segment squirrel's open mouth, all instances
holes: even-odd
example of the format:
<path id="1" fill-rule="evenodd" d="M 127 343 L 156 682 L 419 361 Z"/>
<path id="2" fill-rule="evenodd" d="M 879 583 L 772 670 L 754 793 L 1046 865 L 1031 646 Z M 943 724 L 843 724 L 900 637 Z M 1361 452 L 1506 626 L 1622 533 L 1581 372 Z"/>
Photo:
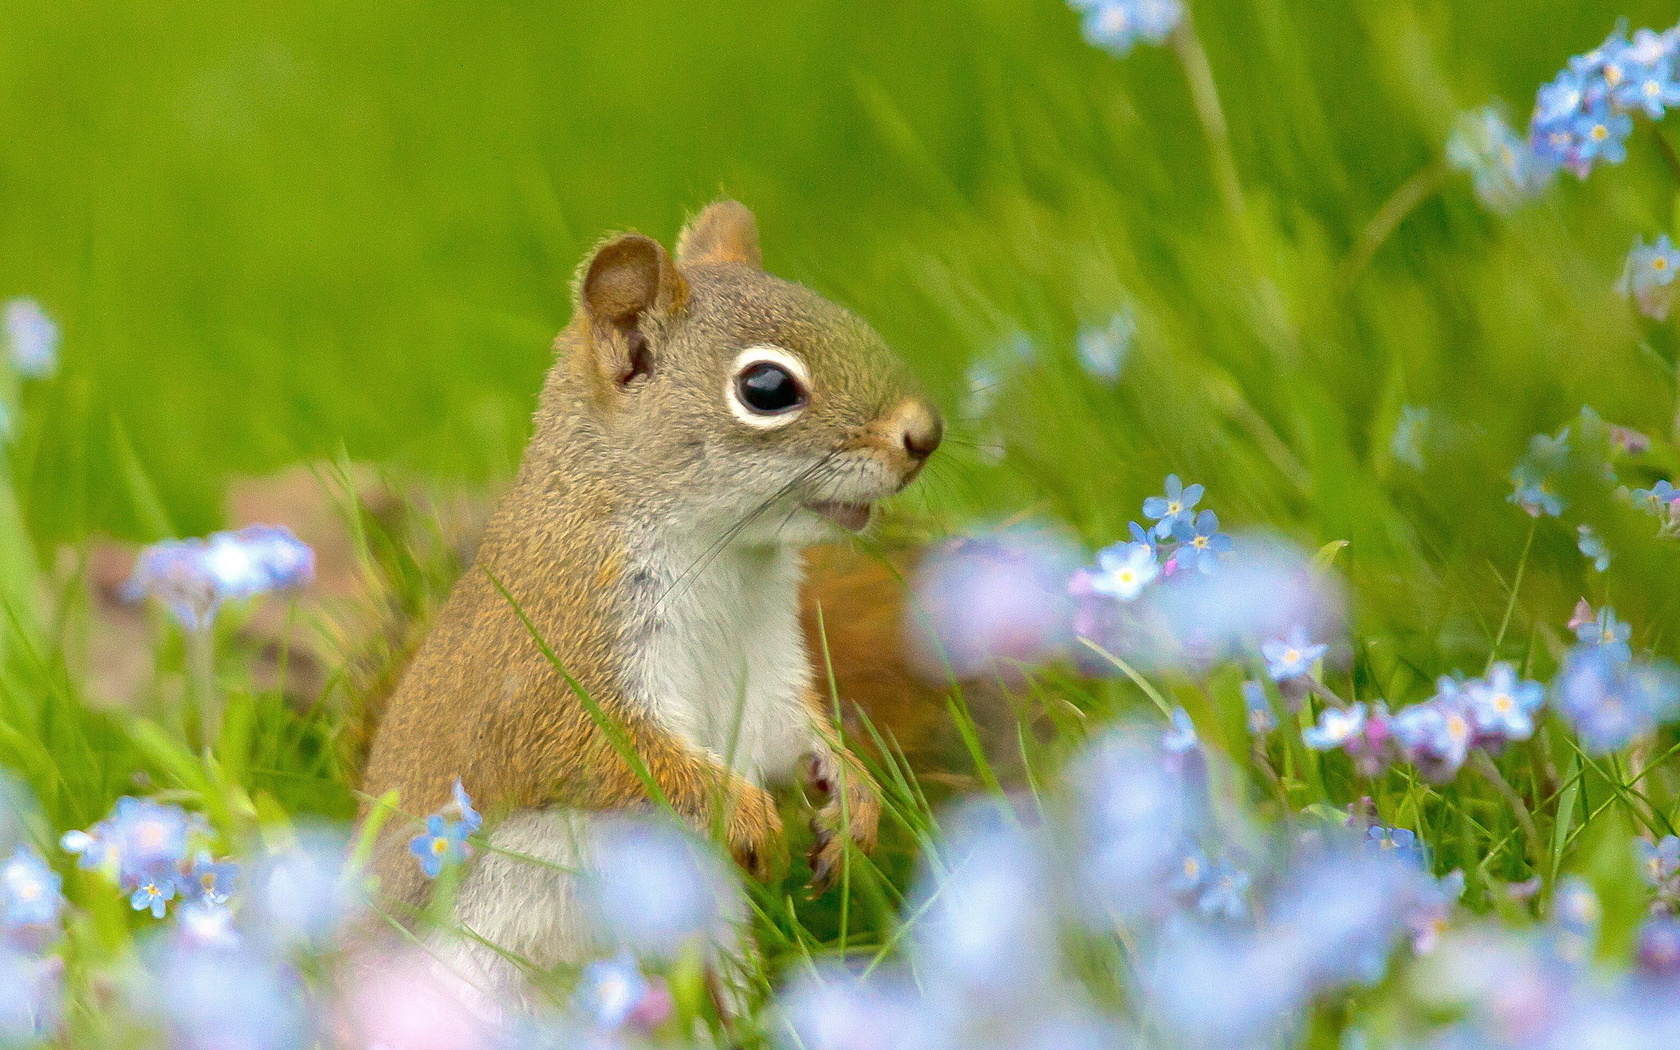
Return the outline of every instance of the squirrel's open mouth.
<path id="1" fill-rule="evenodd" d="M 869 525 L 872 507 L 868 503 L 851 503 L 832 501 L 819 501 L 806 504 L 806 508 L 849 531 L 860 532 Z"/>

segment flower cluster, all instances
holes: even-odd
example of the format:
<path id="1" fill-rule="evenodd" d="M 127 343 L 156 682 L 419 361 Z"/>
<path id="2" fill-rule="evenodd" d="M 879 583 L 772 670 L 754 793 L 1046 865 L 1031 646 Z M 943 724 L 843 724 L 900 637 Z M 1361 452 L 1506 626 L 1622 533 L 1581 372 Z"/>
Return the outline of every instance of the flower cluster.
<path id="1" fill-rule="evenodd" d="M 1246 836 L 1232 802 L 1210 791 L 1216 758 L 1176 729 L 1163 735 L 1134 729 L 1116 730 L 1092 744 L 1069 769 L 1069 793 L 1043 825 L 1019 819 L 1012 803 L 969 804 L 948 820 L 912 895 L 909 957 L 901 970 L 889 965 L 868 976 L 831 966 L 797 980 L 782 999 L 780 1046 L 850 1050 L 938 1046 L 1071 1047 L 1133 1046 L 1139 1029 L 1158 1034 L 1148 1046 L 1276 1046 L 1297 1031 L 1314 1000 L 1380 979 L 1398 948 L 1432 949 L 1463 883 L 1457 878 L 1438 881 L 1424 871 L 1421 852 L 1372 849 L 1341 827 L 1299 827 L 1271 842 Z M 1115 1013 L 1072 977 L 1095 951 L 1115 954 L 1099 968 L 1126 975 L 1128 1011 Z"/>
<path id="2" fill-rule="evenodd" d="M 1071 6 L 1081 13 L 1083 34 L 1090 44 L 1118 56 L 1126 55 L 1139 40 L 1158 45 L 1164 41 L 1183 20 L 1184 12 L 1181 0 L 1070 0 Z"/>
<path id="3" fill-rule="evenodd" d="M 1149 497 L 1143 504 L 1143 514 L 1152 523 L 1147 527 L 1134 522 L 1130 523 L 1131 540 L 1110 546 L 1097 554 L 1095 570 L 1083 569 L 1074 577 L 1074 593 L 1093 593 L 1125 602 L 1136 600 L 1157 577 L 1169 577 L 1178 571 L 1193 569 L 1207 574 L 1216 571 L 1222 558 L 1232 550 L 1233 540 L 1219 531 L 1219 517 L 1211 510 L 1195 511 L 1205 491 L 1200 484 L 1185 486 L 1176 475 L 1167 475 L 1163 495 Z"/>
<path id="4" fill-rule="evenodd" d="M 150 597 L 162 603 L 184 627 L 193 630 L 207 630 L 222 602 L 305 585 L 314 577 L 314 552 L 284 526 L 252 525 L 235 531 L 219 532 L 203 539 L 166 540 L 143 549 L 123 592 L 130 601 Z"/>
<path id="5" fill-rule="evenodd" d="M 1509 742 L 1525 740 L 1534 734 L 1535 715 L 1544 701 L 1544 688 L 1539 683 L 1521 679 L 1509 664 L 1496 662 L 1485 677 L 1464 681 L 1442 676 L 1433 697 L 1391 715 L 1385 706 L 1357 702 L 1344 707 L 1326 707 L 1320 714 L 1318 724 L 1303 731 L 1303 742 L 1317 751 L 1340 749 L 1348 753 L 1362 771 L 1372 775 L 1394 761 L 1406 760 L 1432 780 L 1443 781 L 1455 776 L 1474 747 L 1498 748 Z"/>
<path id="6" fill-rule="evenodd" d="M 1444 781 L 1455 776 L 1474 748 L 1500 749 L 1507 743 L 1530 739 L 1548 691 L 1541 683 L 1522 679 L 1509 663 L 1495 662 L 1484 677 L 1466 680 L 1443 675 L 1432 698 L 1390 714 L 1384 704 L 1342 703 L 1320 687 L 1334 702 L 1320 712 L 1317 724 L 1302 731 L 1303 743 L 1318 751 L 1345 751 L 1361 771 L 1371 776 L 1395 761 L 1408 761 L 1431 780 Z M 1578 641 L 1566 654 L 1549 691 L 1557 713 L 1569 724 L 1590 754 L 1621 749 L 1680 715 L 1680 671 L 1666 661 L 1636 658 L 1629 643 L 1632 628 L 1607 607 L 1595 613 L 1583 601 L 1571 623 Z M 1291 696 L 1302 696 L 1317 684 L 1310 667 L 1324 652 L 1298 632 L 1289 639 L 1269 641 L 1264 651 L 1269 673 Z"/>
<path id="7" fill-rule="evenodd" d="M 1598 162 L 1618 163 L 1626 159 L 1626 142 L 1633 129 L 1633 115 L 1640 114 L 1656 120 L 1680 100 L 1680 86 L 1675 77 L 1676 48 L 1680 45 L 1680 28 L 1661 33 L 1643 28 L 1630 40 L 1621 26 L 1599 47 L 1571 59 L 1566 69 L 1539 91 L 1530 129 L 1530 144 L 1535 154 L 1545 165 L 1567 168 L 1583 179 Z"/>
<path id="8" fill-rule="evenodd" d="M 1559 714 L 1569 723 L 1589 753 L 1605 753 L 1626 747 L 1680 714 L 1680 671 L 1666 661 L 1635 658 L 1627 642 L 1629 626 L 1616 620 L 1614 613 L 1607 609 L 1577 629 L 1579 641 L 1566 655 L 1553 686 L 1554 701 Z"/>
<path id="9" fill-rule="evenodd" d="M 482 817 L 475 809 L 461 782 L 458 778 L 453 784 L 451 801 L 427 817 L 425 830 L 410 841 L 410 849 L 428 878 L 437 878 L 446 866 L 462 864 L 470 858 L 472 851 L 467 839 L 481 829 Z"/>
<path id="10" fill-rule="evenodd" d="M 1470 175 L 1475 192 L 1485 205 L 1497 212 L 1507 213 L 1544 192 L 1552 183 L 1557 168 L 1540 160 L 1523 137 L 1511 127 L 1499 106 L 1488 106 L 1462 115 L 1455 125 L 1447 143 L 1446 156 L 1450 165 Z"/>
<path id="11" fill-rule="evenodd" d="M 79 857 L 80 867 L 107 872 L 130 896 L 130 905 L 161 919 L 175 900 L 214 907 L 228 902 L 239 867 L 229 862 L 216 862 L 206 847 L 211 835 L 203 819 L 178 807 L 128 795 L 118 800 L 111 815 L 85 831 L 71 831 L 62 837 L 61 846 Z"/>

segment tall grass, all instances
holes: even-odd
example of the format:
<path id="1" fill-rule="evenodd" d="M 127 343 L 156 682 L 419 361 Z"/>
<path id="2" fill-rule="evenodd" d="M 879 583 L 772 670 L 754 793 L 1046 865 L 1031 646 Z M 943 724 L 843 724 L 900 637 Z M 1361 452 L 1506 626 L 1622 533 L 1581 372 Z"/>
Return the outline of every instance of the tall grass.
<path id="1" fill-rule="evenodd" d="M 1061 520 L 1092 546 L 1113 542 L 1169 470 L 1208 484 L 1227 523 L 1340 550 L 1356 640 L 1334 685 L 1347 695 L 1399 704 L 1427 695 L 1435 675 L 1506 659 L 1543 676 L 1557 664 L 1575 599 L 1615 603 L 1641 647 L 1677 657 L 1677 552 L 1634 507 L 1585 493 L 1563 521 L 1533 521 L 1506 502 L 1509 470 L 1534 432 L 1557 430 L 1587 406 L 1652 438 L 1622 480 L 1639 485 L 1680 471 L 1673 327 L 1641 320 L 1613 289 L 1629 244 L 1675 226 L 1676 179 L 1654 128 L 1638 131 L 1628 163 L 1558 187 L 1511 217 L 1490 216 L 1441 158 L 1456 113 L 1502 97 L 1520 117 L 1540 83 L 1625 16 L 1635 25 L 1667 25 L 1664 4 L 1211 0 L 1192 5 L 1213 80 L 1187 79 L 1181 50 L 1146 47 L 1119 61 L 1084 45 L 1073 13 L 1054 0 L 676 5 L 140 5 L 24 2 L 0 17 L 0 293 L 37 295 L 65 325 L 63 373 L 28 390 L 8 458 L 18 511 L 1 504 L 0 758 L 41 800 L 35 838 L 91 823 L 121 793 L 155 789 L 203 808 L 226 835 L 355 810 L 333 704 L 300 713 L 221 666 L 228 723 L 207 755 L 183 745 L 170 695 L 143 698 L 140 717 L 97 710 L 72 669 L 83 629 L 78 583 L 41 570 L 102 532 L 142 542 L 216 527 L 226 479 L 321 457 L 389 462 L 430 475 L 490 484 L 511 474 L 579 258 L 603 231 L 634 226 L 670 240 L 686 212 L 725 192 L 758 211 L 770 268 L 842 300 L 877 324 L 957 419 L 954 441 L 901 509 L 900 528 L 919 537 L 1027 515 Z M 1470 775 L 1445 790 L 1401 771 L 1372 782 L 1288 739 L 1266 804 L 1279 812 L 1372 799 L 1384 821 L 1415 828 L 1437 848 L 1437 868 L 1465 867 L 1477 906 L 1494 907 L 1493 885 L 1612 861 L 1632 833 L 1671 834 L 1680 806 L 1669 733 L 1623 766 L 1553 735 L 1502 760 L 1505 779 L 1535 810 L 1526 829 L 1495 782 Z M 797 872 L 754 897 L 769 975 L 815 955 L 891 950 L 914 857 L 936 851 L 936 800 L 889 745 L 876 772 L 890 800 L 884 851 L 849 859 L 841 901 L 800 900 Z M 1126 676 L 1091 682 L 1049 670 L 1021 687 L 1023 709 L 1045 712 L 1056 732 L 1017 741 L 1029 789 L 1096 724 L 1149 702 Z M 1148 681 L 1240 762 L 1252 766 L 1236 674 Z M 139 921 L 78 874 L 73 959 L 109 956 Z M 1077 331 L 1124 310 L 1139 329 L 1116 386 L 1080 370 Z M 989 415 L 962 417 L 969 365 L 1024 337 L 1032 352 L 1008 367 Z M 1397 458 L 1391 439 L 1406 406 L 1429 409 L 1421 468 Z M 1575 550 L 1574 522 L 1590 522 L 1616 554 L 1602 575 Z M 407 609 L 435 602 L 443 574 L 409 564 Z M 159 682 L 182 668 L 181 639 L 158 620 Z M 974 782 L 1001 784 L 976 745 Z M 1208 123 L 1211 86 L 1229 131 Z"/>

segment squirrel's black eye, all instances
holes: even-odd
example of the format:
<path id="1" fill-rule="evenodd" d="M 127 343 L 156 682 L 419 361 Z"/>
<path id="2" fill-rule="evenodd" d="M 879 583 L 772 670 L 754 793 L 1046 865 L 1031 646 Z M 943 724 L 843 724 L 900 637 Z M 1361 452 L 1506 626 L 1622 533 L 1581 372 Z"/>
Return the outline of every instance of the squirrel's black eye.
<path id="1" fill-rule="evenodd" d="M 805 405 L 807 395 L 799 379 L 784 367 L 774 362 L 761 361 L 751 365 L 739 373 L 736 380 L 737 392 L 742 403 L 754 412 L 766 415 L 780 414 Z"/>

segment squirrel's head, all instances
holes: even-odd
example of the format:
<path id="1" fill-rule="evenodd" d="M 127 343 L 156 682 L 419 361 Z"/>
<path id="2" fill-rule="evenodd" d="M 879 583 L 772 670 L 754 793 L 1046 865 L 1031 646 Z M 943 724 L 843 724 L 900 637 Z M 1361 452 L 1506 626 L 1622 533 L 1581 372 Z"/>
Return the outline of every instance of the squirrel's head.
<path id="1" fill-rule="evenodd" d="M 578 272 L 573 323 L 560 339 L 567 356 L 556 368 L 549 392 L 564 399 L 570 440 L 583 442 L 619 493 L 700 528 L 715 523 L 750 541 L 804 543 L 832 537 L 835 526 L 856 531 L 868 524 L 872 506 L 912 481 L 941 441 L 941 417 L 878 334 L 857 316 L 806 288 L 763 272 L 755 220 L 745 206 L 721 200 L 704 209 L 682 232 L 674 259 L 656 240 L 634 233 L 613 237 L 600 244 Z"/>

